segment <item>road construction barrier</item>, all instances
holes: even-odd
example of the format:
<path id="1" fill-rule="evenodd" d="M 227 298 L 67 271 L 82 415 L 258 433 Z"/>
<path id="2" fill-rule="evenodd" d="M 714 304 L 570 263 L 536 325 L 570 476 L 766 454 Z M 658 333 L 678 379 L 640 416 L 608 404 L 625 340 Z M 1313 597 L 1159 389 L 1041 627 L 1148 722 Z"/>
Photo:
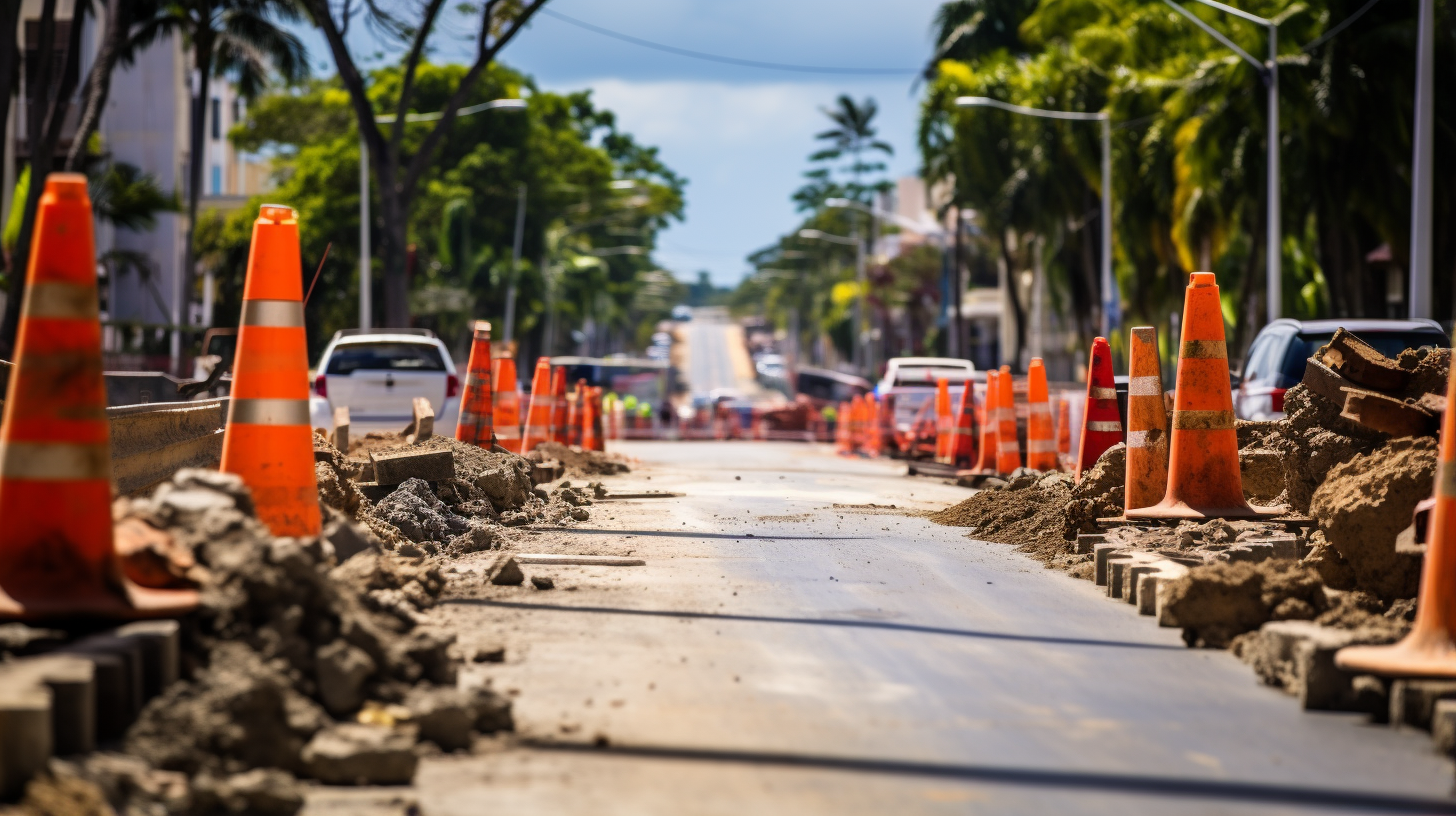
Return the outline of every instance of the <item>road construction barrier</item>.
<path id="1" fill-rule="evenodd" d="M 520 453 L 528 453 L 541 443 L 551 440 L 551 426 L 553 410 L 552 383 L 552 375 L 549 359 L 544 357 L 538 358 L 533 378 L 525 429 L 523 434 Z"/>
<path id="2" fill-rule="evenodd" d="M 277 536 L 310 536 L 318 534 L 321 524 L 310 421 L 307 347 L 304 324 L 301 258 L 296 214 L 289 206 L 263 205 L 253 226 L 233 372 L 232 396 L 220 469 L 239 475 L 250 487 L 258 518 Z"/>
<path id="3" fill-rule="evenodd" d="M 457 440 L 483 447 L 490 447 L 493 432 L 494 412 L 492 394 L 491 325 L 484 321 L 475 321 L 473 328 L 472 345 L 468 360 L 466 379 L 462 395 L 456 434 Z"/>
<path id="4" fill-rule="evenodd" d="M 1434 502 L 1427 528 L 1426 547 L 1415 621 L 1411 632 L 1395 645 L 1347 647 L 1336 654 L 1336 666 L 1350 672 L 1400 677 L 1456 677 L 1456 377 L 1448 377 L 1447 407 L 1442 420 L 1434 492 Z"/>
<path id="5" fill-rule="evenodd" d="M 1022 466 L 1022 459 L 1017 432 L 1017 419 L 1014 398 L 1014 388 L 1013 379 L 1008 366 L 1003 365 L 999 371 L 998 390 L 999 403 L 997 449 L 997 472 L 1008 474 Z"/>
<path id="6" fill-rule="evenodd" d="M 1125 489 L 1125 511 L 1159 504 L 1166 492 L 1168 451 L 1167 415 L 1165 411 L 1156 327 L 1133 327 L 1129 333 L 1129 368 L 1127 446 Z"/>
<path id="7" fill-rule="evenodd" d="M 521 416 L 520 412 L 521 398 L 515 361 L 510 358 L 501 358 L 492 361 L 493 399 L 493 427 L 497 443 L 504 449 L 513 453 L 521 453 Z"/>
<path id="8" fill-rule="evenodd" d="M 1105 451 L 1124 440 L 1113 372 L 1110 347 L 1105 337 L 1095 337 L 1090 352 L 1085 409 L 1074 476 L 1079 480 L 1086 470 L 1090 469 Z"/>
<path id="9" fill-rule="evenodd" d="M 1040 471 L 1056 471 L 1059 465 L 1045 367 L 1042 357 L 1031 358 L 1028 370 L 1027 467 Z"/>
<path id="10" fill-rule="evenodd" d="M 1168 484 L 1164 498 L 1158 505 L 1127 511 L 1128 518 L 1171 518 L 1252 517 L 1262 514 L 1247 503 L 1243 494 L 1219 289 L 1212 273 L 1194 272 L 1186 289 L 1170 447 Z"/>
<path id="11" fill-rule="evenodd" d="M 107 407 L 106 414 L 110 427 L 112 480 L 118 495 L 131 495 L 148 489 L 170 478 L 178 470 L 185 467 L 216 468 L 220 465 L 229 397 L 196 401 Z"/>
<path id="12" fill-rule="evenodd" d="M 182 613 L 197 606 L 196 592 L 144 589 L 125 578 L 116 559 L 111 514 L 110 451 L 105 406 L 92 211 L 84 175 L 57 172 L 48 176 L 39 202 L 17 332 L 15 357 L 0 432 L 0 571 L 0 619 L 42 619 L 98 616 L 123 618 L 156 617 Z"/>

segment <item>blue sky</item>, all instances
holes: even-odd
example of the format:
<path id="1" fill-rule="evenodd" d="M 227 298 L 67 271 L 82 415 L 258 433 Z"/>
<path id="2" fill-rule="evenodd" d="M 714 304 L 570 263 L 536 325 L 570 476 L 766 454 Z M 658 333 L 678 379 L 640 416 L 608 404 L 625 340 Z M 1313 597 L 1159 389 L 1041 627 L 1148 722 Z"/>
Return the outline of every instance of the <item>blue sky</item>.
<path id="1" fill-rule="evenodd" d="M 798 219 L 788 195 L 800 185 L 815 134 L 828 123 L 820 110 L 842 93 L 877 99 L 881 137 L 896 147 L 889 166 L 893 175 L 913 175 L 919 163 L 915 143 L 916 98 L 912 93 L 913 75 L 880 76 L 811 74 L 726 65 L 655 51 L 588 31 L 541 14 L 501 54 L 501 61 L 534 76 L 543 89 L 563 91 L 591 88 L 598 104 L 617 112 L 619 126 L 646 144 L 657 145 L 665 162 L 688 179 L 686 220 L 663 233 L 655 256 L 661 265 L 686 280 L 707 269 L 719 285 L 734 285 L 745 271 L 745 256 L 793 227 Z M 930 51 L 930 22 L 940 0 L 552 0 L 545 8 L 630 36 L 692 50 L 757 61 L 831 67 L 913 69 L 923 65 Z M 460 34 L 447 22 L 435 44 L 437 61 L 465 54 Z M 307 43 L 323 71 L 333 71 L 322 37 L 310 36 Z"/>

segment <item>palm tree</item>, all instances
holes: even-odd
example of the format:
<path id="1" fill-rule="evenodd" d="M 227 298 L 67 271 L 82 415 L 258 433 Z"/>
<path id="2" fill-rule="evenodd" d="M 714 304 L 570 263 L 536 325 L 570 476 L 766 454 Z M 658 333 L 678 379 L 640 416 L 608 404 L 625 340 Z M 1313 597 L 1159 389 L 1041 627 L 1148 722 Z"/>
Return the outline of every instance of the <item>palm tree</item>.
<path id="1" fill-rule="evenodd" d="M 286 83 L 298 82 L 309 74 L 304 44 L 283 25 L 304 20 L 298 0 L 172 0 L 159 3 L 151 17 L 139 21 L 130 46 L 140 51 L 161 35 L 179 35 L 191 50 L 196 86 L 191 100 L 187 192 L 187 227 L 183 271 L 183 291 L 188 298 L 194 287 L 194 236 L 203 174 L 206 113 L 211 78 L 229 78 L 244 98 L 252 99 L 266 87 L 274 72 Z"/>
<path id="2" fill-rule="evenodd" d="M 886 182 L 866 187 L 862 181 L 865 174 L 884 171 L 887 167 L 883 162 L 867 160 L 864 154 L 877 151 L 893 156 L 893 146 L 876 138 L 877 130 L 873 124 L 878 105 L 873 98 L 867 97 L 863 103 L 856 103 L 849 95 L 841 94 L 836 101 L 836 107 L 820 109 L 836 126 L 815 135 L 816 140 L 827 141 L 828 145 L 810 156 L 810 162 L 833 162 L 849 156 L 850 164 L 841 170 L 849 174 L 851 181 L 843 188 L 848 197 L 863 201 L 869 192 L 882 188 Z M 803 210 L 818 206 L 836 191 L 827 167 L 805 173 L 811 182 L 794 195 Z"/>

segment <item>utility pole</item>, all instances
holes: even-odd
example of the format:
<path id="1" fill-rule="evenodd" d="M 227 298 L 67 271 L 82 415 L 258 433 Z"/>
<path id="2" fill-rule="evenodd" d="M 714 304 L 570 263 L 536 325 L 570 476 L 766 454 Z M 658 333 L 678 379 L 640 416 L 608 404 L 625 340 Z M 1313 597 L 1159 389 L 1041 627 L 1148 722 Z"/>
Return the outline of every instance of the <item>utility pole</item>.
<path id="1" fill-rule="evenodd" d="M 1434 314 L 1432 284 L 1432 195 L 1434 178 L 1433 133 L 1434 111 L 1434 0 L 1419 0 L 1416 86 L 1412 170 L 1412 205 L 1409 283 L 1409 316 L 1413 318 L 1432 318 Z"/>

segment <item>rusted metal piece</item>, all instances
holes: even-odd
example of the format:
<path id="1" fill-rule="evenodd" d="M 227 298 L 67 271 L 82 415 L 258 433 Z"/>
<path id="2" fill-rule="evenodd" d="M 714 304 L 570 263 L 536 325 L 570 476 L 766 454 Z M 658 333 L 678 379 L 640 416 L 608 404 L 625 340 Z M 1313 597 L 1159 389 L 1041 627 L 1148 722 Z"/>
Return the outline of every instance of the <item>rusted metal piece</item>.
<path id="1" fill-rule="evenodd" d="M 1345 395 L 1341 416 L 1371 429 L 1397 437 L 1428 435 L 1434 432 L 1434 416 L 1413 401 L 1408 402 L 1376 392 L 1357 388 L 1346 387 L 1341 389 Z"/>
<path id="2" fill-rule="evenodd" d="M 1322 397 L 1339 406 L 1343 406 L 1345 401 L 1344 388 L 1359 388 L 1356 384 L 1337 373 L 1316 358 L 1312 356 L 1307 362 L 1302 384 L 1311 392 Z"/>
<path id="3" fill-rule="evenodd" d="M 1402 391 L 1409 385 L 1411 372 L 1401 368 L 1396 362 L 1362 341 L 1355 335 L 1342 328 L 1337 331 L 1321 354 L 1321 362 L 1332 370 L 1359 386 L 1383 392 Z"/>

